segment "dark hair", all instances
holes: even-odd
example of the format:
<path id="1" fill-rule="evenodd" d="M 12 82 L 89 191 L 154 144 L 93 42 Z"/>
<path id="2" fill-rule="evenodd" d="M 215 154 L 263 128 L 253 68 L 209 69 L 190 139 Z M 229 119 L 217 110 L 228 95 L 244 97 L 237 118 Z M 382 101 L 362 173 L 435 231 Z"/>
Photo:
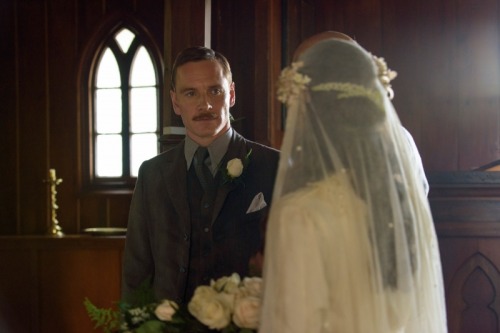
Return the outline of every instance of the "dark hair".
<path id="1" fill-rule="evenodd" d="M 229 63 L 227 59 L 220 53 L 209 48 L 199 46 L 191 47 L 185 49 L 178 54 L 175 60 L 172 68 L 171 79 L 171 89 L 175 91 L 176 78 L 177 68 L 189 62 L 194 62 L 206 60 L 218 62 L 222 67 L 223 73 L 230 83 L 232 82 L 232 75 Z"/>

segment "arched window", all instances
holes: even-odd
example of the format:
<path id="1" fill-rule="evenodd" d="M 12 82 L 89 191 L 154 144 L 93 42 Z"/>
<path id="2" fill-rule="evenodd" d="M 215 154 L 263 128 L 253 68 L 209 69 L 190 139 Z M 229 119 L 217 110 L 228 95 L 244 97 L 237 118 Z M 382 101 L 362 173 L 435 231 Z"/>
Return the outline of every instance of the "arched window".
<path id="1" fill-rule="evenodd" d="M 108 37 L 97 52 L 96 60 L 89 73 L 89 122 L 88 177 L 91 184 L 109 187 L 132 184 L 137 176 L 140 164 L 146 159 L 153 157 L 158 153 L 160 90 L 160 81 L 158 67 L 151 52 L 138 34 L 128 27 L 122 27 Z"/>

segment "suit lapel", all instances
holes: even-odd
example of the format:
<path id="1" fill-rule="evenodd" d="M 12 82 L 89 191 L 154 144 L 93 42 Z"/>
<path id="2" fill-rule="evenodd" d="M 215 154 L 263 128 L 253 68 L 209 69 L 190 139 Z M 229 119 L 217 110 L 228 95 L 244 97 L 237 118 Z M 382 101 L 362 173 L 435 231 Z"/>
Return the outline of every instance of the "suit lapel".
<path id="1" fill-rule="evenodd" d="M 232 182 L 225 183 L 222 176 L 222 172 L 224 172 L 228 161 L 234 158 L 238 158 L 243 161 L 248 152 L 247 149 L 246 143 L 244 138 L 233 130 L 233 134 L 227 151 L 225 155 L 222 160 L 216 175 L 216 180 L 218 184 L 216 196 L 214 202 L 214 206 L 212 214 L 211 224 L 213 225 L 222 208 L 227 197 L 229 193 L 238 187 L 243 185 Z"/>
<path id="2" fill-rule="evenodd" d="M 189 204 L 187 198 L 187 167 L 184 155 L 184 144 L 178 144 L 172 152 L 168 161 L 169 164 L 167 168 L 163 169 L 164 175 L 165 187 L 166 187 L 173 205 L 178 214 L 179 214 L 180 220 L 190 220 L 190 215 Z"/>

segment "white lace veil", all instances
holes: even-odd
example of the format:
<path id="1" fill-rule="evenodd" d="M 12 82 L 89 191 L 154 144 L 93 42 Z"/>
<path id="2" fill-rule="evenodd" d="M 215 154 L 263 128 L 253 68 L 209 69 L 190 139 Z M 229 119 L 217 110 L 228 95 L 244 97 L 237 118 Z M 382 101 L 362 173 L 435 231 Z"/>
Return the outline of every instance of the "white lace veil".
<path id="1" fill-rule="evenodd" d="M 305 50 L 297 61 L 283 71 L 280 80 L 279 98 L 287 104 L 287 119 L 279 167 L 266 237 L 264 272 L 264 292 L 261 332 L 381 332 L 446 332 L 446 318 L 442 277 L 437 241 L 425 191 L 408 147 L 406 136 L 387 93 L 387 83 L 380 79 L 379 70 L 373 56 L 356 43 L 329 38 Z"/>

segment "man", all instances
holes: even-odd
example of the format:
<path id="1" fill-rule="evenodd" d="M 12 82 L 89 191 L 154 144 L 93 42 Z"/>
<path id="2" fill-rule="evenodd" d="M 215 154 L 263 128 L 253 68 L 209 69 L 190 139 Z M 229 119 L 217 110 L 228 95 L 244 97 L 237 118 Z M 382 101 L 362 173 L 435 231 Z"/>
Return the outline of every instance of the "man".
<path id="1" fill-rule="evenodd" d="M 149 278 L 156 299 L 166 298 L 178 302 L 188 302 L 197 286 L 208 283 L 212 280 L 235 272 L 243 276 L 248 275 L 249 259 L 262 248 L 263 239 L 261 221 L 265 217 L 271 201 L 279 154 L 276 150 L 245 139 L 231 128 L 230 109 L 235 103 L 236 94 L 229 63 L 223 55 L 210 49 L 202 47 L 192 47 L 181 52 L 176 59 L 172 71 L 170 95 L 175 113 L 181 117 L 186 129 L 186 139 L 172 149 L 144 162 L 140 169 L 130 209 L 124 258 L 122 295 L 125 299 L 145 281 Z M 198 154 L 199 147 L 208 149 L 208 158 Z"/>

